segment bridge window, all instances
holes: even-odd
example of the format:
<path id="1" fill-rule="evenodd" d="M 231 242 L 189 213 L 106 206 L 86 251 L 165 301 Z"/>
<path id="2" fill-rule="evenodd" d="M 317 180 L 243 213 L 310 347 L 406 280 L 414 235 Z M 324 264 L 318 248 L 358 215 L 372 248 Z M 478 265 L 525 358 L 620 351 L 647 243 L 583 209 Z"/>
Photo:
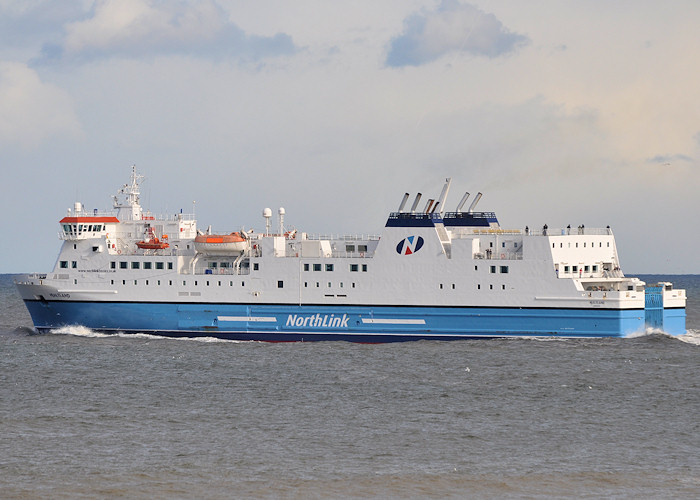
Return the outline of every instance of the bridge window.
<path id="1" fill-rule="evenodd" d="M 367 252 L 367 245 L 358 245 L 358 252 Z"/>
<path id="2" fill-rule="evenodd" d="M 326 264 L 325 267 L 325 271 L 330 272 L 332 272 L 334 269 L 334 265 L 332 264 Z"/>
<path id="3" fill-rule="evenodd" d="M 353 245 L 346 245 L 346 253 L 353 253 L 355 250 L 355 246 Z"/>
<path id="4" fill-rule="evenodd" d="M 143 263 L 143 267 L 145 270 L 149 270 L 152 269 L 152 262 L 148 261 Z"/>
<path id="5" fill-rule="evenodd" d="M 313 271 L 319 271 L 319 273 L 322 269 L 322 267 L 320 263 L 316 263 L 318 264 L 313 264 Z"/>
<path id="6" fill-rule="evenodd" d="M 168 270 L 172 270 L 173 268 L 173 264 L 172 262 L 168 262 Z"/>
<path id="7" fill-rule="evenodd" d="M 492 273 L 496 273 L 496 266 L 490 266 L 490 271 L 488 272 Z"/>
<path id="8" fill-rule="evenodd" d="M 156 262 L 156 269 L 159 270 L 163 270 L 164 268 L 163 262 Z"/>
<path id="9" fill-rule="evenodd" d="M 140 262 L 137 262 L 135 261 L 131 263 L 131 269 L 140 269 Z"/>
<path id="10" fill-rule="evenodd" d="M 77 261 L 72 261 L 71 263 L 71 267 L 74 269 L 78 268 L 77 267 Z"/>
<path id="11" fill-rule="evenodd" d="M 68 261 L 60 261 L 60 268 L 68 268 Z"/>
<path id="12" fill-rule="evenodd" d="M 509 273 L 509 266 L 500 266 L 500 272 L 503 273 Z"/>
<path id="13" fill-rule="evenodd" d="M 307 263 L 306 262 L 303 266 L 303 270 L 305 271 L 309 271 L 310 269 L 310 265 Z"/>
<path id="14" fill-rule="evenodd" d="M 566 265 L 565 267 L 564 265 L 564 271 L 565 273 L 569 273 L 570 270 L 570 266 Z"/>
<path id="15" fill-rule="evenodd" d="M 362 264 L 362 272 L 367 272 L 367 264 Z"/>
<path id="16" fill-rule="evenodd" d="M 120 261 L 119 266 L 120 269 L 127 269 L 128 267 L 128 263 L 124 261 Z"/>
<path id="17" fill-rule="evenodd" d="M 110 264 L 110 269 L 116 269 L 116 263 L 115 261 L 111 261 Z"/>
<path id="18" fill-rule="evenodd" d="M 357 264 L 350 264 L 350 271 L 353 272 L 358 272 L 359 270 L 359 265 Z"/>
<path id="19" fill-rule="evenodd" d="M 259 270 L 259 263 L 254 263 L 253 266 L 253 270 L 255 271 Z"/>

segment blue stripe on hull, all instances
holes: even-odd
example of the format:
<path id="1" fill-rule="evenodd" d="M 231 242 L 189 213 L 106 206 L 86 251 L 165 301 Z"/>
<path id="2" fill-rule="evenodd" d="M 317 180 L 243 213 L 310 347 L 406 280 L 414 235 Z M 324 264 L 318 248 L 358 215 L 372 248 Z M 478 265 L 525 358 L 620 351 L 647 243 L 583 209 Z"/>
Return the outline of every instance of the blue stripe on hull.
<path id="1" fill-rule="evenodd" d="M 644 310 L 494 308 L 318 306 L 211 304 L 141 303 L 109 302 L 51 302 L 25 301 L 37 330 L 44 331 L 68 325 L 81 325 L 97 331 L 108 332 L 146 333 L 174 337 L 213 337 L 236 340 L 287 341 L 340 340 L 359 342 L 389 342 L 424 339 L 447 340 L 469 338 L 545 336 L 578 337 L 621 337 L 644 330 Z"/>

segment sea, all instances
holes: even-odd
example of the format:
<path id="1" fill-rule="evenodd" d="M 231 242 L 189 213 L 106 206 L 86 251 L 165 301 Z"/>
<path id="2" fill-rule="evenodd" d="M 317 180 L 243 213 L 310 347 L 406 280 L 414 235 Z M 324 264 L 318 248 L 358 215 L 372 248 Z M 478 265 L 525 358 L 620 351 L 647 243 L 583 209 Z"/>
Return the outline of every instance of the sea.
<path id="1" fill-rule="evenodd" d="M 646 282 L 669 281 L 688 291 L 687 334 L 675 338 L 652 330 L 621 339 L 530 339 L 430 341 L 367 345 L 342 342 L 270 343 L 161 338 L 145 335 L 106 335 L 76 327 L 45 334 L 34 333 L 29 315 L 14 288 L 12 275 L 0 275 L 0 497 L 4 499 L 152 499 L 287 498 L 291 499 L 364 498 L 700 498 L 700 275 L 640 275 Z"/>

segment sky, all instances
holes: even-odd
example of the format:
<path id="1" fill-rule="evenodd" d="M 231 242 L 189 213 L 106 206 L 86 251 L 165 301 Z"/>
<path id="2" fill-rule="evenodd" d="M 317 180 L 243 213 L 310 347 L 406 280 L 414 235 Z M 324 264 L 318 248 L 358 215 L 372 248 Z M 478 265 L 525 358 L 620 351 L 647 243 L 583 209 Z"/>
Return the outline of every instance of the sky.
<path id="1" fill-rule="evenodd" d="M 700 1 L 513 0 L 357 0 L 350 2 L 311 0 L 169 0 L 0 0 L 0 206 L 5 214 L 5 233 L 0 239 L 0 273 L 45 272 L 53 268 L 60 246 L 58 222 L 75 201 L 102 210 L 111 208 L 111 195 L 128 180 L 132 164 L 147 178 L 142 186 L 142 205 L 155 213 L 191 212 L 194 207 L 200 228 L 211 225 L 215 231 L 264 228 L 262 208 L 286 207 L 286 223 L 308 233 L 379 234 L 389 212 L 397 210 L 404 192 L 437 198 L 447 177 L 453 178 L 447 209 L 453 209 L 465 191 L 484 193 L 477 209 L 496 212 L 503 228 L 586 226 L 613 227 L 624 273 L 700 273 L 700 36 Z"/>

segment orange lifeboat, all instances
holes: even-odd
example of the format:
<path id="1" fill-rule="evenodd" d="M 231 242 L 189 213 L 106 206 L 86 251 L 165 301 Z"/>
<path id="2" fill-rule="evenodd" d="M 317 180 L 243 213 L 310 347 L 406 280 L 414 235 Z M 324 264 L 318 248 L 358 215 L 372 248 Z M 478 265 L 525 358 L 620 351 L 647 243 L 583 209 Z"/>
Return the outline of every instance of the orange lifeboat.
<path id="1" fill-rule="evenodd" d="M 247 248 L 247 239 L 237 232 L 232 233 L 223 235 L 203 234 L 195 237 L 194 245 L 197 252 L 208 255 L 217 255 L 240 254 Z"/>
<path id="2" fill-rule="evenodd" d="M 146 233 L 146 236 L 143 240 L 136 243 L 137 247 L 142 249 L 157 250 L 162 249 L 169 248 L 169 243 L 159 240 L 155 235 L 153 228 L 149 228 Z"/>

